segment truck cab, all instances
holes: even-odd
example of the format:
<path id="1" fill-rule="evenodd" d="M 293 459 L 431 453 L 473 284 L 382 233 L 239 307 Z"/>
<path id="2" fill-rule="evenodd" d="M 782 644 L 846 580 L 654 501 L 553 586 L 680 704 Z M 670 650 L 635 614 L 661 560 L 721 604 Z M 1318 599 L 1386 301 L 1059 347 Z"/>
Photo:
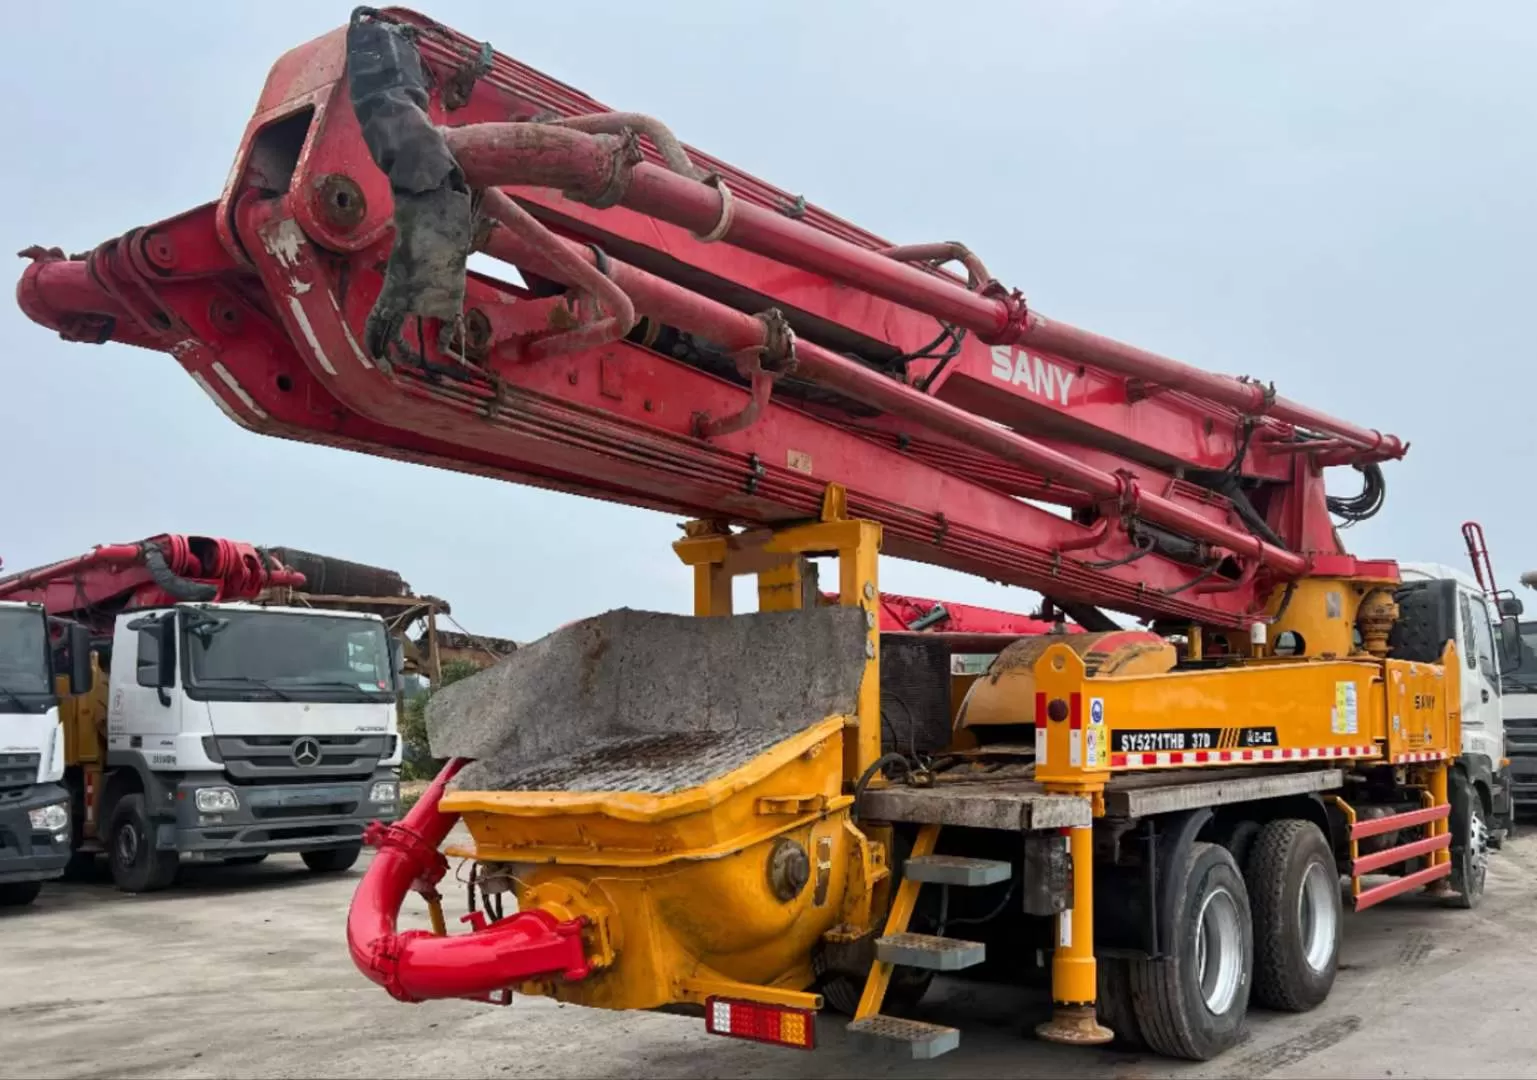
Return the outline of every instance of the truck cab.
<path id="1" fill-rule="evenodd" d="M 1452 631 L 1464 666 L 1461 679 L 1461 754 L 1458 764 L 1480 796 L 1495 840 L 1511 826 L 1513 811 L 1512 770 L 1506 760 L 1508 706 L 1502 669 L 1514 654 L 1516 638 L 1514 621 L 1501 615 L 1472 576 L 1443 564 L 1401 563 L 1400 570 L 1403 585 L 1396 596 L 1400 604 L 1421 604 L 1436 611 L 1436 617 L 1413 620 L 1413 626 L 1443 626 Z M 1440 643 L 1431 643 L 1438 653 Z"/>
<path id="2" fill-rule="evenodd" d="M 394 819 L 398 811 L 398 769 L 402 756 L 395 715 L 401 663 L 381 618 L 361 613 L 233 603 L 185 603 L 119 614 L 105 656 L 109 679 L 105 703 L 103 774 L 80 777 L 80 795 L 118 886 L 137 893 L 169 885 L 182 858 L 254 863 L 273 853 L 300 853 L 313 871 L 344 871 L 358 858 L 367 822 Z"/>
<path id="3" fill-rule="evenodd" d="M 65 748 L 61 733 L 48 619 L 41 605 L 0 602 L 0 907 L 24 905 L 36 898 L 44 881 L 60 877 L 70 856 L 69 792 L 61 785 L 65 768 Z M 69 688 L 74 692 L 85 692 L 88 673 L 71 670 Z M 71 656 L 85 657 L 84 629 L 75 627 Z"/>
<path id="4" fill-rule="evenodd" d="M 1512 664 L 1502 669 L 1501 688 L 1506 734 L 1506 753 L 1510 761 L 1512 800 L 1515 811 L 1529 813 L 1537 804 L 1537 621 L 1523 621 L 1518 624 L 1519 647 L 1511 658 Z"/>

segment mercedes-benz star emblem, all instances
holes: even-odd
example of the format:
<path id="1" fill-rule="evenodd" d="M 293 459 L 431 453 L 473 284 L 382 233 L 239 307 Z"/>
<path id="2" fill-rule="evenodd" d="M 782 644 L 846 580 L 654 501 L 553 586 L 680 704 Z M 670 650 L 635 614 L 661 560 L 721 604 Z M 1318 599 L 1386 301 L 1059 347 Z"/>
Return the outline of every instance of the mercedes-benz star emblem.
<path id="1" fill-rule="evenodd" d="M 295 765 L 302 767 L 311 767 L 319 763 L 322 755 L 320 745 L 314 737 L 303 737 L 296 740 L 291 747 L 290 756 Z"/>

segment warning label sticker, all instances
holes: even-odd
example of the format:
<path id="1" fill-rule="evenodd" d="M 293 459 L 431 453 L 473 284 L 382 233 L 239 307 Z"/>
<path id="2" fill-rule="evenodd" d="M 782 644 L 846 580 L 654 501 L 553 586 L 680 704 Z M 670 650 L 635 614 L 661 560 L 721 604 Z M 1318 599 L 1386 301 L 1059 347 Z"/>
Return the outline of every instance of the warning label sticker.
<path id="1" fill-rule="evenodd" d="M 1101 757 L 1104 752 L 1104 703 L 1102 698 L 1091 698 L 1089 702 L 1089 721 L 1084 734 L 1084 768 L 1095 769 L 1101 767 Z"/>
<path id="2" fill-rule="evenodd" d="M 1353 681 L 1341 681 L 1336 683 L 1335 699 L 1331 717 L 1331 729 L 1334 734 L 1358 734 L 1357 686 Z"/>

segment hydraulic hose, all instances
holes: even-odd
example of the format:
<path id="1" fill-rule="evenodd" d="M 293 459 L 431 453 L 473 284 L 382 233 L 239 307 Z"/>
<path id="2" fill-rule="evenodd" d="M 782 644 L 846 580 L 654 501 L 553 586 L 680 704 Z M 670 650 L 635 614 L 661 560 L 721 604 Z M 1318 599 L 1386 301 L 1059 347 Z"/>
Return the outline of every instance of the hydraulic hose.
<path id="1" fill-rule="evenodd" d="M 168 564 L 165 553 L 158 545 L 152 542 L 145 542 L 142 546 L 142 557 L 152 579 L 158 587 L 177 602 L 210 602 L 216 600 L 220 591 L 217 584 L 193 581 L 174 572 Z"/>

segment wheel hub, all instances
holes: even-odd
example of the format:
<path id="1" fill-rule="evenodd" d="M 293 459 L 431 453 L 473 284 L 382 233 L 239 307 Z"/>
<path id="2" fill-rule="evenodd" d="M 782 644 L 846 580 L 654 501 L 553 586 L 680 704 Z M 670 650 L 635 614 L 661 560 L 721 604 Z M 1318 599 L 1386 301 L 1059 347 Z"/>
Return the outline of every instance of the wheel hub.
<path id="1" fill-rule="evenodd" d="M 1475 806 L 1470 813 L 1469 821 L 1468 854 L 1470 874 L 1473 884 L 1481 890 L 1489 859 L 1489 832 L 1480 809 Z"/>
<path id="2" fill-rule="evenodd" d="M 1196 963 L 1203 1000 L 1208 1010 L 1214 1015 L 1224 1015 L 1232 1006 L 1241 986 L 1243 966 L 1241 922 L 1238 902 L 1226 888 L 1217 888 L 1205 898 L 1197 915 L 1196 934 Z"/>
<path id="3" fill-rule="evenodd" d="M 118 830 L 116 846 L 118 856 L 121 863 L 125 865 L 131 865 L 135 862 L 140 845 L 139 835 L 135 826 L 131 822 L 126 824 Z"/>
<path id="4" fill-rule="evenodd" d="M 1338 913 L 1336 907 L 1339 886 L 1337 876 L 1321 862 L 1311 862 L 1305 872 L 1298 897 L 1298 917 L 1305 962 L 1312 971 L 1320 973 L 1326 971 L 1335 951 Z"/>

